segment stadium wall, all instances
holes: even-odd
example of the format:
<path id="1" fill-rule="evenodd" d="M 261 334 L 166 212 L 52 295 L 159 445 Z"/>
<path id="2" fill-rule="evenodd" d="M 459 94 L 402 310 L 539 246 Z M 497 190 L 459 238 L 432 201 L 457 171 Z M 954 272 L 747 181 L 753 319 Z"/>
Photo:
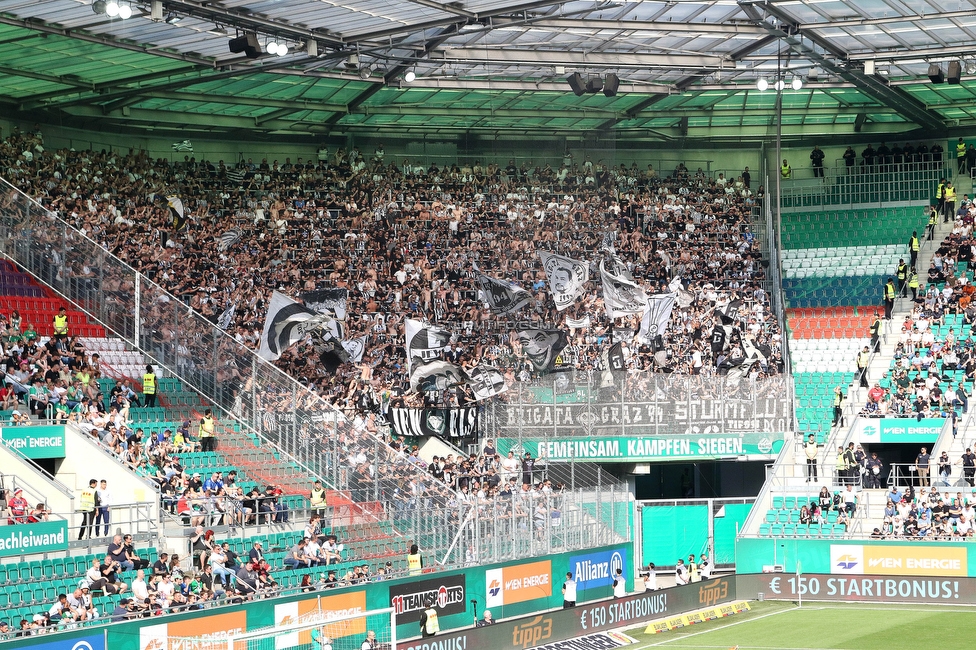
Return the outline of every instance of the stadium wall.
<path id="1" fill-rule="evenodd" d="M 54 645 L 40 650 L 72 650 L 76 642 L 87 637 L 97 638 L 102 645 L 92 645 L 92 650 L 190 650 L 179 645 L 161 645 L 160 640 L 207 636 L 218 640 L 232 633 L 265 628 L 295 619 L 318 608 L 321 597 L 323 609 L 347 613 L 397 607 L 397 638 L 409 638 L 418 635 L 421 606 L 417 605 L 429 594 L 442 594 L 439 615 L 442 629 L 446 631 L 471 625 L 474 615 L 469 601 L 477 599 L 479 615 L 487 606 L 499 620 L 542 612 L 562 605 L 561 585 L 567 571 L 581 572 L 587 577 L 579 581 L 578 603 L 606 599 L 612 595 L 611 570 L 619 564 L 623 568 L 629 589 L 633 588 L 633 554 L 631 545 L 615 545 L 582 552 L 556 554 L 549 557 L 442 572 L 397 580 L 377 582 L 333 591 L 319 591 L 169 616 L 114 624 L 104 630 L 88 628 L 50 637 Z M 5 643 L 3 648 L 38 648 L 37 637 Z M 596 616 L 616 616 L 604 611 Z"/>
<path id="2" fill-rule="evenodd" d="M 782 566 L 785 573 L 805 573 L 854 576 L 869 575 L 892 576 L 918 576 L 948 578 L 976 577 L 976 545 L 969 543 L 930 541 L 786 539 L 780 538 L 743 538 L 736 541 L 736 570 L 738 574 L 759 574 L 775 565 Z"/>

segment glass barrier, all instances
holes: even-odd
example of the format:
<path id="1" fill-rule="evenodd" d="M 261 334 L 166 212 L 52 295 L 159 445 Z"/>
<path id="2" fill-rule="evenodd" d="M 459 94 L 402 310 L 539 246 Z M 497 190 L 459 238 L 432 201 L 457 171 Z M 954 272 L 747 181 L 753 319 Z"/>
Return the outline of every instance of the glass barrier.
<path id="1" fill-rule="evenodd" d="M 0 245 L 7 256 L 102 324 L 230 414 L 247 428 L 239 436 L 258 435 L 261 446 L 269 445 L 277 456 L 297 463 L 335 489 L 330 507 L 349 510 L 349 521 L 393 521 L 397 534 L 421 544 L 427 553 L 442 557 L 445 564 L 460 564 L 473 552 L 484 562 L 513 557 L 525 550 L 583 548 L 597 543 L 593 540 L 627 539 L 627 517 L 621 522 L 618 506 L 627 503 L 630 495 L 618 486 L 576 492 L 556 505 L 561 521 L 574 521 L 573 533 L 544 539 L 551 529 L 542 527 L 535 542 L 510 546 L 495 543 L 507 535 L 514 538 L 534 516 L 536 504 L 552 510 L 542 490 L 528 490 L 533 515 L 519 523 L 517 508 L 502 506 L 507 497 L 465 497 L 393 448 L 382 435 L 371 433 L 362 419 L 349 420 L 342 412 L 245 347 L 181 301 L 46 210 L 4 180 L 0 182 Z M 486 547 L 478 540 L 490 540 Z"/>

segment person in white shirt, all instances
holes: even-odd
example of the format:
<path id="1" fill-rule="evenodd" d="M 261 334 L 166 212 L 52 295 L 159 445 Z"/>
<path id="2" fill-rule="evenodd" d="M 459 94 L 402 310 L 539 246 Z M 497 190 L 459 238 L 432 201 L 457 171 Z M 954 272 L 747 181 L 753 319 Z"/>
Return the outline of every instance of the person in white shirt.
<path id="1" fill-rule="evenodd" d="M 562 591 L 564 598 L 563 608 L 566 609 L 575 607 L 577 598 L 577 585 L 571 572 L 568 572 L 562 587 Z"/>
<path id="2" fill-rule="evenodd" d="M 657 591 L 657 582 L 656 569 L 655 564 L 651 563 L 646 567 L 645 584 L 645 591 Z"/>
<path id="3" fill-rule="evenodd" d="M 623 574 L 622 569 L 618 568 L 614 577 L 613 586 L 613 594 L 614 598 L 621 598 L 627 595 L 626 588 L 626 582 Z"/>
<path id="4" fill-rule="evenodd" d="M 145 572 L 141 569 L 137 571 L 137 576 L 133 581 L 131 587 L 133 596 L 140 605 L 144 603 L 147 598 L 149 598 L 148 586 L 145 580 Z"/>
<path id="5" fill-rule="evenodd" d="M 689 583 L 689 578 L 687 568 L 684 563 L 683 559 L 678 559 L 675 569 L 675 577 L 676 585 L 684 585 Z"/>
<path id="6" fill-rule="evenodd" d="M 707 555 L 701 554 L 699 562 L 699 573 L 702 581 L 710 579 L 713 567 Z"/>

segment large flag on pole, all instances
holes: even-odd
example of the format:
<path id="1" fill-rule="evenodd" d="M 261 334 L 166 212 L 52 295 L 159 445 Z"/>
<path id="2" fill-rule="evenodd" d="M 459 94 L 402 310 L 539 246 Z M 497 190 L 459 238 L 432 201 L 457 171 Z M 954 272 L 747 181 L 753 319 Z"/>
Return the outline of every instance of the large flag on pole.
<path id="1" fill-rule="evenodd" d="M 222 252 L 228 249 L 240 241 L 243 233 L 240 228 L 234 227 L 225 232 L 219 237 L 218 250 Z"/>
<path id="2" fill-rule="evenodd" d="M 186 226 L 187 220 L 185 213 L 185 207 L 181 198 L 175 195 L 166 196 L 167 200 L 167 205 L 169 209 L 172 221 L 172 227 L 174 231 L 179 231 Z"/>
<path id="3" fill-rule="evenodd" d="M 647 297 L 647 304 L 642 317 L 639 338 L 642 343 L 648 344 L 655 337 L 664 334 L 669 323 L 676 299 L 676 293 L 667 292 L 659 294 L 652 294 Z"/>
<path id="4" fill-rule="evenodd" d="M 549 288 L 557 310 L 560 311 L 568 307 L 584 293 L 585 285 L 589 278 L 589 268 L 587 263 L 544 251 L 539 251 L 538 253 L 549 282 Z"/>
<path id="5" fill-rule="evenodd" d="M 410 371 L 414 363 L 423 363 L 431 361 L 439 357 L 442 350 L 450 343 L 451 333 L 445 329 L 414 319 L 406 319 L 405 326 L 405 341 L 408 372 Z"/>
<path id="6" fill-rule="evenodd" d="M 648 298 L 644 291 L 636 282 L 630 273 L 614 254 L 609 270 L 605 260 L 601 260 L 599 267 L 603 286 L 603 294 L 604 304 L 609 318 L 614 319 L 627 315 L 644 313 L 648 304 Z"/>
<path id="7" fill-rule="evenodd" d="M 236 303 L 233 303 L 223 311 L 218 318 L 217 323 L 217 327 L 226 331 L 232 322 L 236 311 Z"/>
<path id="8" fill-rule="evenodd" d="M 341 338 L 341 326 L 329 315 L 315 313 L 284 295 L 276 291 L 272 295 L 262 335 L 258 354 L 261 358 L 271 361 L 278 359 L 285 349 L 298 342 L 308 334 L 320 328 L 328 328 L 335 338 Z"/>
<path id="9" fill-rule="evenodd" d="M 342 341 L 342 346 L 349 355 L 349 361 L 355 363 L 359 363 L 362 361 L 367 342 L 367 334 L 353 339 Z"/>
<path id="10" fill-rule="evenodd" d="M 483 299 L 488 305 L 492 312 L 499 315 L 505 315 L 516 312 L 532 300 L 531 294 L 523 288 L 513 283 L 491 277 L 483 273 L 474 264 L 474 274 Z"/>
<path id="11" fill-rule="evenodd" d="M 507 387 L 503 374 L 496 369 L 485 365 L 478 365 L 467 372 L 467 383 L 471 388 L 475 398 L 478 401 L 498 395 L 506 391 Z"/>

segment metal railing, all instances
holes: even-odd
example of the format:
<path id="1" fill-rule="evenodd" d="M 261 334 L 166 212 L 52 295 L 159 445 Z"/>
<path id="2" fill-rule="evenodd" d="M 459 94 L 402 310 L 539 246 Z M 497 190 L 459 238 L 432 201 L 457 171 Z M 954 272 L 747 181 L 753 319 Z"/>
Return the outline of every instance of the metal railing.
<path id="1" fill-rule="evenodd" d="M 406 538 L 429 541 L 425 550 L 444 557 L 445 564 L 462 564 L 465 558 L 454 542 L 425 527 L 430 516 L 443 526 L 461 513 L 459 521 L 478 521 L 485 530 L 493 524 L 504 530 L 506 520 L 492 520 L 472 505 L 457 503 L 457 493 L 375 435 L 352 424 L 331 404 L 255 354 L 176 298 L 3 180 L 0 184 L 0 246 L 8 257 L 160 365 L 179 376 L 183 382 L 212 401 L 249 430 L 237 436 L 224 435 L 220 444 L 252 452 L 266 451 L 247 438 L 250 430 L 258 434 L 266 445 L 302 467 L 309 479 L 320 477 L 338 492 L 335 499 L 363 522 L 392 519 Z M 609 537 L 615 532 L 605 524 L 607 510 L 630 498 L 624 490 L 580 491 L 587 499 L 569 506 L 593 508 L 592 522 L 603 527 Z M 424 516 L 400 518 L 394 513 L 407 492 L 424 504 Z M 92 268 L 92 274 L 81 277 L 72 274 L 72 268 Z M 568 544 L 590 543 L 585 537 L 567 536 Z M 482 556 L 481 561 L 495 561 L 492 556 Z"/>

